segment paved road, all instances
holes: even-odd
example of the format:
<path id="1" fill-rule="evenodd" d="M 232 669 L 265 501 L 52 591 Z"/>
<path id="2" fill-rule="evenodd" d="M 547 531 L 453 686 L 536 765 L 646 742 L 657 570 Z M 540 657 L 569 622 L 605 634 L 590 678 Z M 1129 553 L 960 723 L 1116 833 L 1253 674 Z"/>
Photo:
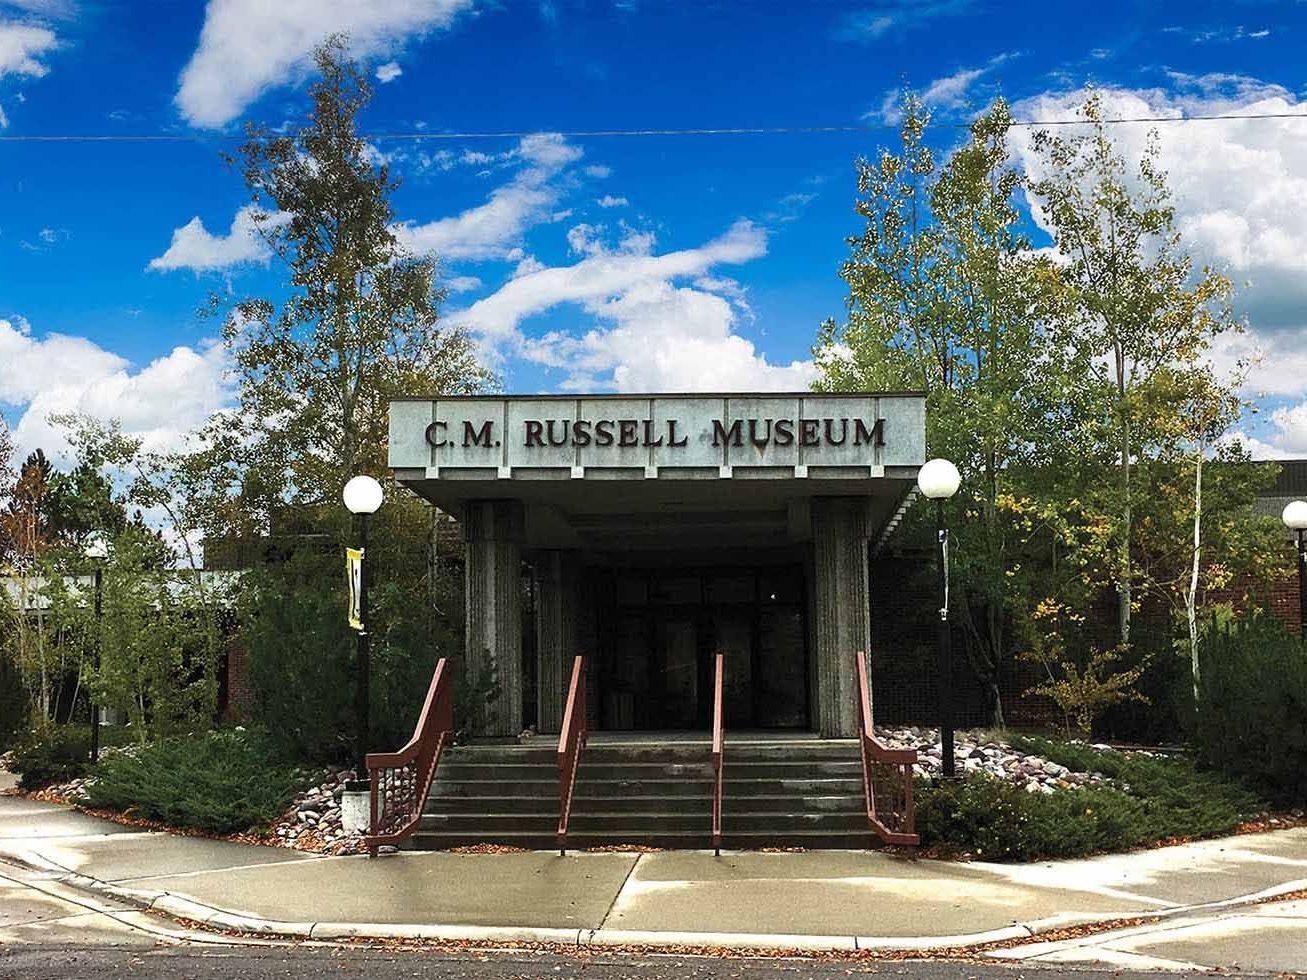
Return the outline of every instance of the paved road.
<path id="1" fill-rule="evenodd" d="M 941 961 L 917 962 L 836 962 L 741 959 L 710 959 L 673 956 L 643 957 L 596 956 L 566 957 L 513 954 L 441 954 L 418 951 L 391 951 L 309 949 L 215 950 L 175 949 L 139 950 L 63 947 L 25 947 L 0 950 L 0 980 L 20 977 L 24 980 L 130 977 L 141 980 L 229 980 L 283 980 L 288 977 L 395 980 L 419 977 L 491 980 L 525 980 L 529 978 L 604 980 L 798 980 L 802 978 L 842 980 L 851 976 L 909 977 L 924 980 L 1015 980 L 1022 977 L 1046 978 L 1073 977 L 1083 980 L 1106 978 L 1158 980 L 1156 974 L 1049 967 L 1015 967 Z M 1223 977 L 1257 977 L 1269 974 L 1223 973 Z M 1198 978 L 1202 973 L 1172 973 L 1169 977 Z"/>
<path id="2" fill-rule="evenodd" d="M 0 797 L 0 975 L 55 975 L 106 955 L 112 971 L 142 955 L 145 962 L 184 950 L 220 972 L 238 941 L 186 931 L 182 925 L 89 889 L 71 871 L 137 886 L 144 885 L 268 912 L 365 911 L 378 922 L 420 921 L 427 916 L 490 922 L 542 914 L 539 907 L 575 927 L 590 922 L 682 930 L 706 917 L 732 928 L 764 927 L 778 933 L 816 926 L 854 928 L 863 920 L 901 935 L 948 936 L 959 917 L 1001 923 L 1036 911 L 1073 918 L 1096 906 L 1118 918 L 1127 909 L 1177 912 L 1133 928 L 991 951 L 1011 964 L 942 975 L 1015 976 L 1021 972 L 1084 967 L 1118 970 L 1215 968 L 1260 973 L 1307 971 L 1307 899 L 1214 906 L 1202 904 L 1272 885 L 1307 887 L 1307 834 L 1293 831 L 1074 862 L 1011 866 L 909 864 L 866 854 L 724 855 L 720 860 L 679 852 L 645 856 L 596 854 L 561 859 L 552 855 L 394 855 L 390 860 L 330 859 L 163 834 L 143 834 L 56 807 Z M 656 977 L 669 958 L 607 960 L 592 946 L 573 957 L 547 961 L 552 976 L 603 963 L 611 976 Z M 501 956 L 443 959 L 429 949 L 408 954 L 414 966 L 496 976 L 516 963 L 545 961 Z M 708 976 L 786 975 L 776 960 L 688 960 Z M 245 956 L 286 956 L 280 975 L 295 975 L 298 956 L 319 955 L 267 944 Z M 867 968 L 859 959 L 787 967 L 814 975 Z M 339 951 L 306 964 L 323 971 L 355 954 Z M 930 969 L 886 963 L 879 970 L 934 977 Z M 569 943 L 585 933 L 572 928 Z M 719 931 L 718 944 L 734 945 Z"/>

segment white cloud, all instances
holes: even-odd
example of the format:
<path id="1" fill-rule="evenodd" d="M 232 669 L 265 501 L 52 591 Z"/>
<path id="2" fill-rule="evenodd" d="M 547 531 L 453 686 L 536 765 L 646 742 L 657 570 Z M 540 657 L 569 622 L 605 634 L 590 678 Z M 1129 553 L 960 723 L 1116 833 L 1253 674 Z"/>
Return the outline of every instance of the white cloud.
<path id="1" fill-rule="evenodd" d="M 1159 132 L 1160 168 L 1167 173 L 1179 230 L 1197 265 L 1208 265 L 1230 276 L 1236 284 L 1235 308 L 1248 317 L 1251 329 L 1245 337 L 1222 339 L 1213 355 L 1220 366 L 1262 354 L 1249 376 L 1247 390 L 1285 397 L 1307 393 L 1307 211 L 1297 205 L 1307 198 L 1307 124 L 1300 118 L 1114 126 L 1113 134 L 1127 159 L 1138 159 L 1153 128 Z M 1255 115 L 1282 114 L 1307 118 L 1307 106 L 1282 87 L 1244 76 L 1228 74 L 1189 75 L 1171 73 L 1169 89 L 1108 89 L 1100 91 L 1107 117 L 1156 116 L 1178 119 L 1188 115 L 1236 112 Z M 1086 92 L 1048 93 L 1017 104 L 1016 114 L 1037 120 L 1072 119 Z M 1013 146 L 1025 169 L 1037 178 L 1044 172 L 1026 130 L 1013 131 Z M 1047 218 L 1035 207 L 1035 221 L 1047 229 Z"/>
<path id="2" fill-rule="evenodd" d="M 1237 431 L 1228 436 L 1227 442 L 1241 444 L 1253 460 L 1260 461 L 1275 460 L 1293 458 L 1294 454 L 1287 451 L 1274 444 L 1265 442 L 1241 431 Z"/>
<path id="3" fill-rule="evenodd" d="M 570 249 L 573 253 L 585 255 L 597 255 L 605 249 L 600 237 L 605 229 L 602 225 L 598 226 L 583 223 L 575 226 L 568 231 L 566 237 Z"/>
<path id="4" fill-rule="evenodd" d="M 716 293 L 727 280 L 709 279 L 693 287 L 676 284 L 678 280 L 705 277 L 716 265 L 745 263 L 766 254 L 766 232 L 747 221 L 739 221 L 723 235 L 696 248 L 654 255 L 652 237 L 629 230 L 616 247 L 607 247 L 597 239 L 598 229 L 587 228 L 583 239 L 585 257 L 570 267 L 537 267 L 516 276 L 495 293 L 450 316 L 494 349 L 513 348 L 529 361 L 568 372 L 561 386 L 568 390 L 603 388 L 626 391 L 679 390 L 807 389 L 816 374 L 810 361 L 774 365 L 746 338 L 735 332 L 739 316 L 731 301 Z M 598 325 L 579 333 L 556 331 L 528 339 L 520 328 L 528 319 L 564 305 L 575 305 L 595 319 Z"/>
<path id="5" fill-rule="evenodd" d="M 434 254 L 445 260 L 507 259 L 528 229 L 543 222 L 562 219 L 554 210 L 565 189 L 565 169 L 582 157 L 582 150 L 556 134 L 536 134 L 522 139 L 507 158 L 523 166 L 512 179 L 494 190 L 486 201 L 457 215 L 422 224 L 404 222 L 395 228 L 400 241 L 413 252 Z"/>
<path id="6" fill-rule="evenodd" d="M 238 209 L 227 235 L 214 235 L 207 230 L 198 216 L 174 231 L 170 245 L 164 253 L 148 262 L 148 269 L 163 271 L 189 269 L 197 273 L 225 270 L 244 264 L 267 262 L 271 253 L 259 230 L 255 215 L 261 212 L 251 204 Z M 286 219 L 278 215 L 264 218 L 262 224 L 273 227 Z"/>
<path id="7" fill-rule="evenodd" d="M 922 26 L 935 18 L 961 13 L 971 6 L 971 0 L 880 0 L 868 9 L 852 11 L 844 16 L 836 33 L 837 39 L 857 41 L 875 41 L 887 35 L 892 30 L 901 31 Z"/>
<path id="8" fill-rule="evenodd" d="M 587 176 L 598 179 L 605 179 L 612 175 L 612 171 L 611 167 L 604 165 L 590 165 L 585 168 L 585 172 Z"/>
<path id="9" fill-rule="evenodd" d="M 1307 455 L 1307 400 L 1296 405 L 1281 407 L 1273 412 L 1271 420 L 1277 432 L 1275 443 L 1279 448 L 1299 457 Z"/>
<path id="10" fill-rule="evenodd" d="M 1221 376 L 1247 375 L 1246 394 L 1251 397 L 1275 399 L 1307 395 L 1307 327 L 1301 330 L 1271 331 L 1251 329 L 1241 334 L 1227 333 L 1217 337 L 1209 354 Z"/>
<path id="11" fill-rule="evenodd" d="M 290 82 L 305 71 L 314 48 L 333 32 L 348 35 L 352 52 L 357 55 L 385 55 L 398 49 L 409 39 L 450 27 L 458 14 L 471 8 L 472 0 L 282 0 L 209 0 L 197 48 L 182 73 L 175 102 L 188 122 L 201 127 L 220 127 L 231 121 L 268 89 Z"/>
<path id="12" fill-rule="evenodd" d="M 85 338 L 50 333 L 38 339 L 25 320 L 0 318 L 0 403 L 17 407 L 23 412 L 13 430 L 15 442 L 22 454 L 39 447 L 55 458 L 65 453 L 68 447 L 61 431 L 50 424 L 49 415 L 59 413 L 87 414 L 102 419 L 119 419 L 125 432 L 142 438 L 148 450 L 165 450 L 179 447 L 187 433 L 200 425 L 227 402 L 229 394 L 224 382 L 227 360 L 222 345 L 210 344 L 198 350 L 183 345 L 136 371 L 128 361 Z"/>
<path id="13" fill-rule="evenodd" d="M 974 83 L 1006 62 L 1017 56 L 1013 52 L 997 54 L 982 66 L 960 70 L 951 75 L 932 81 L 919 95 L 925 107 L 936 110 L 961 108 L 967 105 L 969 93 Z M 890 124 L 896 123 L 902 118 L 899 106 L 903 90 L 896 88 L 887 90 L 879 107 L 866 113 L 863 118 L 877 117 Z"/>
<path id="14" fill-rule="evenodd" d="M 59 383 L 82 386 L 94 379 L 126 368 L 127 361 L 83 338 L 51 333 L 39 342 L 32 335 L 30 324 L 21 317 L 0 320 L 0 403 L 18 407 L 34 399 L 43 391 Z"/>
<path id="15" fill-rule="evenodd" d="M 1258 438 L 1241 431 L 1231 434 L 1231 441 L 1242 442 L 1254 459 L 1279 459 L 1307 457 L 1307 400 L 1297 404 L 1282 406 L 1273 412 L 1270 419 L 1270 427 L 1264 434 L 1265 438 Z"/>
<path id="16" fill-rule="evenodd" d="M 48 74 L 48 67 L 40 59 L 58 47 L 59 43 L 54 32 L 41 24 L 6 21 L 0 21 L 0 77 L 11 75 L 39 78 Z"/>
<path id="17" fill-rule="evenodd" d="M 473 290 L 480 288 L 483 284 L 481 279 L 475 276 L 456 276 L 447 281 L 446 286 L 450 293 L 458 293 Z"/>
<path id="18" fill-rule="evenodd" d="M 0 81 L 9 75 L 24 78 L 40 78 L 45 76 L 49 69 L 42 59 L 61 45 L 53 30 L 39 23 L 0 20 Z M 8 116 L 0 105 L 0 129 L 8 127 Z M 20 92 L 16 100 L 23 101 Z"/>
<path id="19" fill-rule="evenodd" d="M 391 61 L 376 67 L 375 76 L 381 84 L 386 84 L 396 79 L 402 75 L 402 68 L 396 61 Z"/>
<path id="20" fill-rule="evenodd" d="M 607 194 L 597 200 L 598 206 L 605 209 L 619 207 L 625 207 L 629 205 L 628 199 L 624 197 L 615 196 Z"/>

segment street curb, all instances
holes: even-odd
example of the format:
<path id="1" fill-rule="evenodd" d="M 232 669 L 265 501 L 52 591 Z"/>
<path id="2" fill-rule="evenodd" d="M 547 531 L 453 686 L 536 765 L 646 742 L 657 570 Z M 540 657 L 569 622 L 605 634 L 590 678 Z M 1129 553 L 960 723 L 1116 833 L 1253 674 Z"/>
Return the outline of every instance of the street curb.
<path id="1" fill-rule="evenodd" d="M 1064 913 L 983 932 L 957 936 L 891 937 L 661 931 L 513 926 L 315 922 L 291 922 L 250 915 L 198 902 L 184 894 L 119 885 L 75 872 L 45 858 L 37 852 L 24 850 L 21 855 L 6 851 L 5 858 L 36 871 L 57 875 L 59 881 L 77 890 L 111 898 L 147 912 L 201 925 L 209 929 L 291 940 L 344 940 L 457 941 L 514 944 L 533 943 L 601 949 L 623 947 L 788 950 L 800 952 L 837 952 L 962 950 L 997 943 L 1031 939 L 1057 930 L 1142 918 L 1165 920 L 1194 913 L 1244 906 L 1307 888 L 1307 879 L 1296 880 L 1246 895 L 1214 902 L 1132 913 Z M 212 936 L 199 930 L 190 930 L 197 936 Z"/>

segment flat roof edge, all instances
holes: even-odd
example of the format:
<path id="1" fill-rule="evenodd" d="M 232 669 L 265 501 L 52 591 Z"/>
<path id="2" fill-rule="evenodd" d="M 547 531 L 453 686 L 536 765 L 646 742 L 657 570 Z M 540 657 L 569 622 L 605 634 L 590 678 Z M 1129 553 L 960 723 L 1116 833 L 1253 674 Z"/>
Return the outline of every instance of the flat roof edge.
<path id="1" fill-rule="evenodd" d="M 695 392 L 675 392 L 583 393 L 577 394 L 555 393 L 528 394 L 524 393 L 492 393 L 465 395 L 452 395 L 442 394 L 397 396 L 390 399 L 390 403 L 409 402 L 483 400 L 554 400 L 565 401 L 588 400 L 673 399 L 710 398 L 833 398 L 900 397 L 925 398 L 926 392 L 919 390 L 900 391 L 865 391 L 843 392 L 793 391 Z"/>

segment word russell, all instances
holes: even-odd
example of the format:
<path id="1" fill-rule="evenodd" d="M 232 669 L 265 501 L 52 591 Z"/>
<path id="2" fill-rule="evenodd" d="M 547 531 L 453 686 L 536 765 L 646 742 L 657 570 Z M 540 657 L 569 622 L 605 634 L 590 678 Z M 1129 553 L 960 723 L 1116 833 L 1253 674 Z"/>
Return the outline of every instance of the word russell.
<path id="1" fill-rule="evenodd" d="M 720 420 L 713 420 L 710 434 L 712 446 L 751 444 L 759 448 L 797 446 L 884 445 L 884 419 L 878 419 L 870 425 L 861 418 L 785 419 L 763 419 L 735 420 L 728 424 Z M 522 423 L 521 444 L 525 447 L 651 447 L 664 446 L 675 448 L 688 446 L 689 438 L 674 418 L 658 423 L 651 420 L 623 419 L 584 420 L 526 420 Z M 460 432 L 456 424 L 438 419 L 426 427 L 425 439 L 434 449 L 452 446 L 496 448 L 501 445 L 493 421 L 462 421 Z"/>

